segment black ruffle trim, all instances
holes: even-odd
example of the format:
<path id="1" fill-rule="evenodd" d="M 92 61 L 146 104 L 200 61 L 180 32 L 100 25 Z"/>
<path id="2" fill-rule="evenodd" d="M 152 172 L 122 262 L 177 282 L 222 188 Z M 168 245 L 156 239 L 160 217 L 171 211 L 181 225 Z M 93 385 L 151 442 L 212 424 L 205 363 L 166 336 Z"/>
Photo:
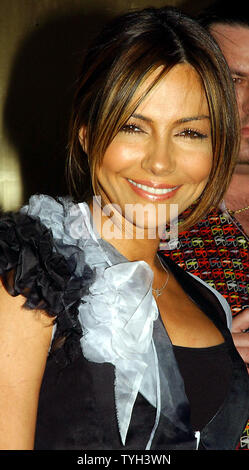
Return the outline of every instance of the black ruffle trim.
<path id="1" fill-rule="evenodd" d="M 74 256 L 66 260 L 63 255 L 56 251 L 56 247 L 51 230 L 47 229 L 39 220 L 19 212 L 3 214 L 0 218 L 0 275 L 7 290 L 12 296 L 23 295 L 26 299 L 24 307 L 28 309 L 36 309 L 43 310 L 50 316 L 55 318 L 57 326 L 50 354 L 58 355 L 58 361 L 71 362 L 80 351 L 80 344 L 79 340 L 82 335 L 82 329 L 78 317 L 78 306 L 83 295 L 87 294 L 89 286 L 94 278 L 94 272 L 85 262 L 80 277 L 75 275 L 76 262 L 78 247 L 73 247 Z M 59 343 L 61 347 L 56 347 Z"/>

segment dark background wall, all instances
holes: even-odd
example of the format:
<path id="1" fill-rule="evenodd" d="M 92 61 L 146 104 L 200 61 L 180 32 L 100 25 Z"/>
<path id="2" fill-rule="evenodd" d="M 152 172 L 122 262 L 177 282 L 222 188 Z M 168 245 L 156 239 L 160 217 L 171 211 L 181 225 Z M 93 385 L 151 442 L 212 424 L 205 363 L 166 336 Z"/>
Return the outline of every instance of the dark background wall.
<path id="1" fill-rule="evenodd" d="M 32 193 L 45 193 L 54 196 L 67 193 L 64 177 L 64 169 L 66 154 L 67 132 L 69 114 L 74 82 L 83 51 L 91 38 L 102 26 L 105 22 L 114 16 L 130 9 L 154 6 L 174 5 L 193 15 L 213 1 L 201 0 L 183 1 L 152 0 L 148 1 L 142 0 L 133 1 L 121 0 L 1 0 L 0 5 L 0 142 L 0 206 L 5 209 L 14 209 L 25 203 Z"/>

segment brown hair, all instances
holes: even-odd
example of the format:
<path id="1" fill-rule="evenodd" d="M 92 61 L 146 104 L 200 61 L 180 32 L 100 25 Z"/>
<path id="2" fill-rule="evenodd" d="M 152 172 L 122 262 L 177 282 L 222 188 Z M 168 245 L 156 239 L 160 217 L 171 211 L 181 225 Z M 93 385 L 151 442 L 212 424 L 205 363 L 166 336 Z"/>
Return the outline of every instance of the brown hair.
<path id="1" fill-rule="evenodd" d="M 78 81 L 78 86 L 75 96 L 71 121 L 68 166 L 68 173 L 71 191 L 77 199 L 88 198 L 99 190 L 95 175 L 95 169 L 101 162 L 107 147 L 149 90 L 134 104 L 134 94 L 138 88 L 154 70 L 163 65 L 163 70 L 156 82 L 174 65 L 185 62 L 193 66 L 201 78 L 208 102 L 212 129 L 213 163 L 208 182 L 198 202 L 193 208 L 183 227 L 192 225 L 219 203 L 230 181 L 239 147 L 239 123 L 235 95 L 229 70 L 217 44 L 212 38 L 197 22 L 183 14 L 178 9 L 171 7 L 147 8 L 143 10 L 130 12 L 117 18 L 107 25 L 94 42 L 86 55 Z M 87 158 L 79 141 L 79 132 L 83 125 L 87 130 Z"/>

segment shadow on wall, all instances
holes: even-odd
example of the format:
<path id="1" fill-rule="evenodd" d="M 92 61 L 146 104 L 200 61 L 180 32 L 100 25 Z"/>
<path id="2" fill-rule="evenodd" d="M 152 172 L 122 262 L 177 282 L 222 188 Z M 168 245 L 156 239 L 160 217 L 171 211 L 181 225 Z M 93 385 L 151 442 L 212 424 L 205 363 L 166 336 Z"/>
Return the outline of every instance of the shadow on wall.
<path id="1" fill-rule="evenodd" d="M 54 196 L 66 194 L 67 190 L 64 175 L 68 129 L 68 125 L 74 88 L 74 84 L 84 51 L 93 35 L 104 25 L 108 19 L 104 14 L 99 12 L 89 17 L 80 13 L 57 18 L 49 19 L 41 25 L 36 24 L 36 30 L 23 41 L 17 54 L 12 68 L 4 111 L 4 121 L 5 131 L 10 142 L 15 146 L 20 162 L 24 191 L 23 189 L 25 204 L 32 193 L 44 193 Z"/>

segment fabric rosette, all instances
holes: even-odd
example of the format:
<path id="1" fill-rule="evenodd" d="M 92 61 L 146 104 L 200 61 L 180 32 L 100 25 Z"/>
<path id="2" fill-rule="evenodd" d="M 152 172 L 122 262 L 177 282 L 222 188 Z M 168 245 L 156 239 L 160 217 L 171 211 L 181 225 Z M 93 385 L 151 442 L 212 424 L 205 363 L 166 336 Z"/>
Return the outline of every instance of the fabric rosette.
<path id="1" fill-rule="evenodd" d="M 25 299 L 24 308 L 44 310 L 49 315 L 54 318 L 57 326 L 56 337 L 63 334 L 67 337 L 71 336 L 71 356 L 74 342 L 82 335 L 82 329 L 78 319 L 78 312 L 77 308 L 82 296 L 88 292 L 88 288 L 94 277 L 94 272 L 84 261 L 84 253 L 77 247 L 67 247 L 67 258 L 57 251 L 51 231 L 41 223 L 40 219 L 21 213 L 4 213 L 0 219 L 0 273 L 5 287 L 11 296 L 23 295 Z M 81 276 L 76 276 L 74 272 L 79 261 L 81 266 Z"/>
<path id="2" fill-rule="evenodd" d="M 115 397 L 119 429 L 123 445 L 125 442 L 134 403 L 146 373 L 153 374 L 153 371 L 149 365 L 154 353 L 152 345 L 153 324 L 159 315 L 151 290 L 153 275 L 151 269 L 144 261 L 122 263 L 105 268 L 96 268 L 96 281 L 90 286 L 88 295 L 84 297 L 84 303 L 79 306 L 79 315 L 84 328 L 84 336 L 80 339 L 84 356 L 89 360 L 99 363 L 108 362 L 114 364 L 116 377 L 115 384 Z M 153 380 L 154 390 L 156 394 L 156 380 L 154 376 Z"/>

